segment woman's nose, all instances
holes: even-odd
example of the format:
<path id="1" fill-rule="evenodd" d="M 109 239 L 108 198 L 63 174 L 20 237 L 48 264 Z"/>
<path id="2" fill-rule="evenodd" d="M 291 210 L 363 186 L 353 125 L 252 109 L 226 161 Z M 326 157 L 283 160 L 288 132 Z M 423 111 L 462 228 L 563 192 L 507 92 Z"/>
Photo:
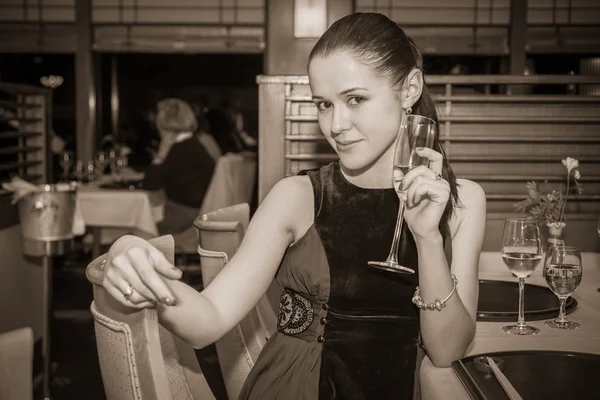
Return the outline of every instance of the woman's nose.
<path id="1" fill-rule="evenodd" d="M 351 122 L 347 112 L 347 109 L 343 107 L 334 108 L 332 117 L 331 126 L 331 135 L 336 136 L 347 130 L 351 129 Z"/>

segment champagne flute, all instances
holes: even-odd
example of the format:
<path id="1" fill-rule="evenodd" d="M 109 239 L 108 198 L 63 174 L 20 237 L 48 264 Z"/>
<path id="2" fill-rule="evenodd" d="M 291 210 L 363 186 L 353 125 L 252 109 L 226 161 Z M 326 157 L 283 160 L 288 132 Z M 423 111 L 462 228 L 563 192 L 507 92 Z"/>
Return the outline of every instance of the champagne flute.
<path id="1" fill-rule="evenodd" d="M 504 262 L 512 273 L 518 277 L 519 287 L 519 312 L 517 324 L 502 327 L 503 331 L 511 334 L 520 335 L 533 335 L 539 333 L 539 329 L 526 324 L 524 317 L 524 293 L 525 279 L 535 270 L 542 260 L 542 250 L 541 237 L 539 227 L 536 221 L 530 218 L 510 218 L 505 221 L 502 242 L 502 256 Z"/>
<path id="2" fill-rule="evenodd" d="M 544 268 L 544 274 L 546 282 L 551 290 L 555 293 L 560 302 L 560 309 L 558 317 L 553 320 L 546 321 L 545 324 L 551 328 L 566 329 L 575 329 L 581 326 L 579 323 L 567 319 L 565 309 L 566 300 L 577 289 L 581 282 L 582 278 L 582 267 L 581 254 L 579 249 L 574 247 L 561 245 L 549 247 Z"/>
<path id="3" fill-rule="evenodd" d="M 406 115 L 402 122 L 400 129 L 399 136 L 396 142 L 393 171 L 394 181 L 394 187 L 399 198 L 399 209 L 391 247 L 388 257 L 385 261 L 369 261 L 367 265 L 384 270 L 401 273 L 416 273 L 413 269 L 399 264 L 397 253 L 402 230 L 403 218 L 405 207 L 406 195 L 405 191 L 401 191 L 401 178 L 411 169 L 419 166 L 428 164 L 428 159 L 420 156 L 416 153 L 416 148 L 421 147 L 425 147 L 432 148 L 436 134 L 436 123 L 432 119 L 419 115 Z"/>

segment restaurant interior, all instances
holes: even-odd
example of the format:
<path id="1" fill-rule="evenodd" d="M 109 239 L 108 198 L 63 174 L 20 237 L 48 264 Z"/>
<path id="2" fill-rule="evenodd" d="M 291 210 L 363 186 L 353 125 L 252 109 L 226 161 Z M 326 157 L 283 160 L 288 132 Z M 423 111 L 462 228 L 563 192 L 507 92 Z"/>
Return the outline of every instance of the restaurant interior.
<path id="1" fill-rule="evenodd" d="M 426 356 L 417 372 L 422 399 L 500 399 L 599 398 L 600 362 L 600 2 L 592 0 L 222 0 L 144 0 L 0 0 L 0 322 L 0 400 L 55 399 L 236 399 L 266 340 L 277 330 L 281 289 L 275 282 L 243 321 L 214 344 L 196 350 L 158 324 L 154 310 L 131 311 L 117 305 L 103 288 L 103 258 L 112 244 L 125 233 L 152 240 L 183 275 L 182 279 L 201 292 L 235 253 L 253 214 L 277 182 L 300 171 L 324 166 L 339 158 L 319 130 L 306 70 L 310 50 L 331 23 L 353 12 L 382 12 L 404 29 L 423 53 L 425 78 L 439 113 L 438 137 L 457 177 L 475 181 L 485 190 L 487 215 L 479 268 L 479 297 L 475 337 L 464 357 L 447 368 L 436 367 Z M 144 188 L 143 183 L 161 149 L 157 116 L 165 99 L 182 99 L 196 115 L 199 139 L 212 167 L 202 204 L 192 210 L 197 216 L 191 225 L 167 238 L 161 236 L 167 200 L 163 191 Z M 505 263 L 507 220 L 526 217 L 535 223 L 542 263 L 523 278 L 511 273 Z M 580 278 L 565 298 L 553 290 L 547 270 L 556 248 L 571 248 Z M 523 317 L 536 335 L 513 335 L 502 330 Z M 566 316 L 574 324 L 551 327 L 551 322 Z M 506 389 L 503 377 L 520 396 Z M 484 355 L 496 360 L 501 374 Z"/>

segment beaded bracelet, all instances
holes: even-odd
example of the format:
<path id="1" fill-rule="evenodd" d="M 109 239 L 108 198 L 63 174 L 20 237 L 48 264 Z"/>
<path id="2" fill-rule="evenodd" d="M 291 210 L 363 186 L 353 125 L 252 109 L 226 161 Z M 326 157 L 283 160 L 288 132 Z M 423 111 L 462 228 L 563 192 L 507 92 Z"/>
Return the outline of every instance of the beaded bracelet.
<path id="1" fill-rule="evenodd" d="M 443 300 L 437 300 L 432 303 L 426 303 L 420 296 L 420 289 L 417 285 L 415 292 L 413 296 L 412 301 L 419 309 L 425 310 L 429 310 L 433 311 L 434 310 L 441 311 L 446 305 L 447 300 L 454 294 L 458 281 L 455 275 L 451 273 L 451 277 L 453 281 L 453 287 L 449 295 Z"/>

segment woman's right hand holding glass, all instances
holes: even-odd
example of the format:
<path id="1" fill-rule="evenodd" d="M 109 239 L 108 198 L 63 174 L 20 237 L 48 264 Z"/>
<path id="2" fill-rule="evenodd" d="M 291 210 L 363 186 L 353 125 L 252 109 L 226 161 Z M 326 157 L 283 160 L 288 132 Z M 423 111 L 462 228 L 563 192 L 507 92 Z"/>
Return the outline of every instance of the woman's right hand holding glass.
<path id="1" fill-rule="evenodd" d="M 103 287 L 120 303 L 127 307 L 139 309 L 153 307 L 158 303 L 168 306 L 176 306 L 177 300 L 165 280 L 177 280 L 181 278 L 182 272 L 171 264 L 162 253 L 148 242 L 140 238 L 132 236 L 125 236 L 116 241 L 109 251 L 104 271 Z"/>

